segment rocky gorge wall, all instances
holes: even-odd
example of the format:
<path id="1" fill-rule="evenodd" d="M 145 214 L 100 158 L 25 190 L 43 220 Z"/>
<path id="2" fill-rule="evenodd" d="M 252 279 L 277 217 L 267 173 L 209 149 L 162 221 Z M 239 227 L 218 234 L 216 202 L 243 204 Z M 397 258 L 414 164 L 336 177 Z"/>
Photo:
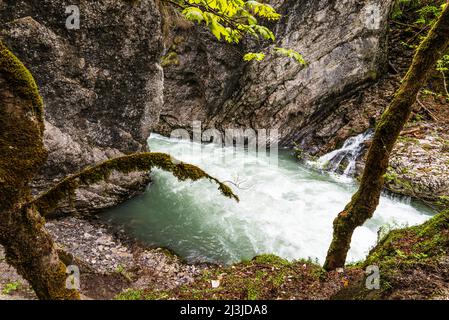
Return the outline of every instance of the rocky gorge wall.
<path id="1" fill-rule="evenodd" d="M 49 152 L 48 160 L 39 177 L 35 182 L 36 191 L 41 191 L 66 175 L 73 173 L 88 165 L 117 156 L 146 149 L 146 140 L 153 125 L 157 122 L 163 99 L 163 73 L 159 63 L 163 48 L 160 14 L 153 0 L 143 0 L 137 3 L 112 0 L 88 1 L 6 0 L 0 2 L 0 35 L 4 41 L 29 69 L 35 77 L 45 104 L 45 145 Z M 109 181 L 78 192 L 75 206 L 79 212 L 105 208 L 116 205 L 144 188 L 149 182 L 148 174 L 134 174 L 126 176 L 115 174 Z M 77 4 L 80 10 L 80 28 L 72 30 L 66 28 L 66 6 Z"/>
<path id="2" fill-rule="evenodd" d="M 178 28 L 173 44 L 166 53 L 165 78 L 165 101 L 157 131 L 166 135 L 175 128 L 189 128 L 193 120 L 202 121 L 205 127 L 221 129 L 238 127 L 247 128 L 276 128 L 280 131 L 281 145 L 290 147 L 297 145 L 310 152 L 314 153 L 326 150 L 326 144 L 338 134 L 342 140 L 353 134 L 366 130 L 369 125 L 369 116 L 359 117 L 363 106 L 359 105 L 347 110 L 338 109 L 341 101 L 356 90 L 378 78 L 386 65 L 387 41 L 387 23 L 392 1 L 348 0 L 342 1 L 324 0 L 300 1 L 287 0 L 272 2 L 284 17 L 274 27 L 278 41 L 273 45 L 298 50 L 307 61 L 307 68 L 295 63 L 290 59 L 270 55 L 262 62 L 246 63 L 242 61 L 243 53 L 267 48 L 267 44 L 258 45 L 247 43 L 238 47 L 217 42 L 196 27 L 190 29 Z M 353 124 L 357 118 L 361 124 Z M 347 129 L 355 127 L 357 132 Z"/>

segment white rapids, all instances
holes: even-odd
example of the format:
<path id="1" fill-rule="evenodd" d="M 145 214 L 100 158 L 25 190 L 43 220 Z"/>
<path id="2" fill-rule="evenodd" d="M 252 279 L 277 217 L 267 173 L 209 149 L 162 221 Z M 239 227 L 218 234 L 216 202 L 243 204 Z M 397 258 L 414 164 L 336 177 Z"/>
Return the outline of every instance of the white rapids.
<path id="1" fill-rule="evenodd" d="M 145 194 L 105 214 L 112 223 L 120 225 L 142 240 L 151 245 L 170 248 L 189 261 L 202 261 L 228 263 L 249 259 L 259 254 L 272 253 L 291 260 L 302 258 L 323 262 L 332 236 L 332 221 L 348 202 L 356 188 L 353 182 L 341 181 L 301 165 L 287 152 L 279 152 L 278 164 L 273 164 L 268 157 L 221 147 L 212 144 L 200 145 L 185 141 L 175 140 L 152 134 L 149 144 L 152 151 L 168 153 L 180 160 L 197 165 L 222 181 L 232 181 L 230 185 L 242 200 L 238 203 L 222 196 L 215 185 L 207 181 L 191 182 L 179 182 L 168 173 L 156 169 L 152 174 L 154 181 Z M 387 225 L 402 226 L 420 224 L 432 216 L 425 208 L 392 198 L 382 197 L 374 217 L 363 226 L 356 229 L 347 261 L 362 260 L 376 243 L 379 227 Z M 357 147 L 365 137 L 360 136 L 348 141 L 343 148 L 345 153 L 356 153 Z M 327 162 L 339 153 L 326 156 Z"/>

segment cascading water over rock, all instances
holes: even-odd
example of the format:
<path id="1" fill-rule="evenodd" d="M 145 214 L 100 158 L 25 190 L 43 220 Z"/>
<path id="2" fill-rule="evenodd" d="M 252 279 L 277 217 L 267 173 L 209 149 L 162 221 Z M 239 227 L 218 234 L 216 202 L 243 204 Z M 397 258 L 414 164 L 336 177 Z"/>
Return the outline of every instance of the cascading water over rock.
<path id="1" fill-rule="evenodd" d="M 326 154 L 319 158 L 316 162 L 317 167 L 326 171 L 344 175 L 342 176 L 351 177 L 355 172 L 357 160 L 361 157 L 365 148 L 365 142 L 372 138 L 373 134 L 372 129 L 346 140 L 342 147 Z"/>

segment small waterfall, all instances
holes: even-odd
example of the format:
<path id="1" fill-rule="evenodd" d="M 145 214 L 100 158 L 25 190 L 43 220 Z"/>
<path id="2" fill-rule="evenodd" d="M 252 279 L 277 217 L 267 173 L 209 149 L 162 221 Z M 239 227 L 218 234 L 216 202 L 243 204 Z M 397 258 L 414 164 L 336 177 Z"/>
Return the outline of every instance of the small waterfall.
<path id="1" fill-rule="evenodd" d="M 364 143 L 368 140 L 373 136 L 372 130 L 368 130 L 368 131 L 353 137 L 347 139 L 341 148 L 324 155 L 317 160 L 316 165 L 321 169 L 334 173 L 343 174 L 341 175 L 349 177 L 354 174 L 356 167 L 356 162 L 361 155 L 364 147 Z"/>

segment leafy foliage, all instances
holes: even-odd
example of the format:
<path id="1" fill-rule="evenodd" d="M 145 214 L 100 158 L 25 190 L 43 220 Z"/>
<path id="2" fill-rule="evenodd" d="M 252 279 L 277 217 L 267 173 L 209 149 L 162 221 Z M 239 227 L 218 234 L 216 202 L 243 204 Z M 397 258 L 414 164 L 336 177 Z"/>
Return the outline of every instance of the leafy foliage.
<path id="1" fill-rule="evenodd" d="M 437 0 L 439 1 L 431 0 L 396 0 L 394 8 L 392 12 L 392 18 L 396 20 L 403 18 L 411 13 L 417 14 L 417 18 L 414 23 L 418 25 L 425 26 L 431 26 L 436 20 L 439 16 L 446 5 L 445 0 Z"/>
<path id="2" fill-rule="evenodd" d="M 443 72 L 445 73 L 449 71 L 449 55 L 445 55 L 444 57 L 437 62 L 437 71 Z"/>
<path id="3" fill-rule="evenodd" d="M 224 39 L 230 43 L 238 43 L 244 35 L 249 34 L 255 37 L 260 37 L 267 40 L 275 40 L 273 32 L 266 27 L 258 24 L 258 18 L 262 18 L 273 21 L 279 20 L 280 16 L 272 6 L 257 1 L 231 0 L 174 0 L 170 2 L 175 4 L 182 9 L 182 13 L 186 19 L 196 23 L 204 23 L 216 37 L 219 40 Z"/>
<path id="4" fill-rule="evenodd" d="M 303 57 L 299 53 L 294 50 L 277 47 L 275 47 L 275 51 L 279 54 L 286 56 L 295 60 L 299 63 L 305 65 L 306 63 L 306 62 Z"/>
<path id="5" fill-rule="evenodd" d="M 425 31 L 429 30 L 435 23 L 447 5 L 447 0 L 396 0 L 392 15 L 393 21 L 398 22 L 402 27 L 406 27 L 406 32 L 410 34 L 410 38 L 407 42 L 403 41 L 402 44 L 408 49 L 417 49 L 420 42 L 424 40 Z M 449 98 L 447 79 L 449 63 L 449 55 L 447 55 L 438 61 L 435 70 L 441 74 L 445 95 Z M 436 95 L 440 95 L 440 93 L 433 93 Z"/>
<path id="6" fill-rule="evenodd" d="M 429 26 L 434 24 L 441 13 L 443 9 L 446 4 L 444 4 L 440 6 L 434 5 L 427 5 L 418 10 L 417 12 L 419 16 L 418 20 L 415 23 Z"/>
<path id="7" fill-rule="evenodd" d="M 262 53 L 247 53 L 246 55 L 245 53 L 244 60 L 247 61 L 251 61 L 255 60 L 258 61 L 262 61 L 265 57 L 266 55 Z"/>
<path id="8" fill-rule="evenodd" d="M 18 290 L 21 284 L 19 282 L 15 281 L 13 282 L 7 283 L 2 290 L 2 293 L 7 295 L 14 291 Z"/>
<path id="9" fill-rule="evenodd" d="M 223 40 L 229 43 L 233 43 L 237 44 L 246 36 L 250 36 L 254 38 L 274 42 L 275 38 L 274 32 L 264 25 L 259 24 L 259 19 L 270 21 L 275 21 L 279 20 L 281 16 L 271 5 L 253 0 L 166 0 L 164 1 L 174 5 L 179 8 L 186 19 L 197 24 L 204 24 L 218 40 Z M 274 52 L 292 58 L 300 63 L 305 64 L 303 57 L 297 52 L 291 49 L 276 48 Z M 250 53 L 244 55 L 244 61 L 261 61 L 266 57 L 266 53 Z"/>

